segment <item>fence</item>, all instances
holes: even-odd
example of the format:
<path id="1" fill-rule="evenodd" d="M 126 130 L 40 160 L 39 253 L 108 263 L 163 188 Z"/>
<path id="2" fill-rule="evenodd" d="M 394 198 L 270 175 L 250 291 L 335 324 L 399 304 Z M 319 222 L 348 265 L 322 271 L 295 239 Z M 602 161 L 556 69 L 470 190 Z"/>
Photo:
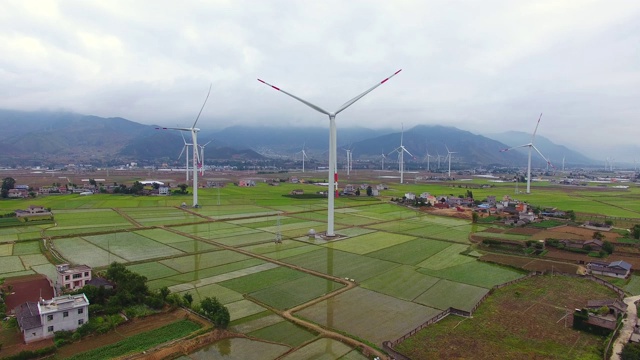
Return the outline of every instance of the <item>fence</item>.
<path id="1" fill-rule="evenodd" d="M 383 344 L 383 348 L 387 343 L 386 351 L 387 347 L 391 349 L 398 344 L 428 326 L 437 322 L 450 314 L 466 317 L 471 317 L 472 315 L 487 297 L 495 290 L 524 280 L 536 275 L 543 275 L 543 272 L 530 272 L 528 275 L 502 284 L 496 285 L 489 290 L 473 307 L 470 311 L 458 309 L 451 307 L 439 313 L 414 329 L 394 341 L 385 341 Z M 408 359 L 405 355 L 399 354 L 403 357 L 397 357 L 400 359 Z M 397 353 L 394 349 L 393 353 Z"/>

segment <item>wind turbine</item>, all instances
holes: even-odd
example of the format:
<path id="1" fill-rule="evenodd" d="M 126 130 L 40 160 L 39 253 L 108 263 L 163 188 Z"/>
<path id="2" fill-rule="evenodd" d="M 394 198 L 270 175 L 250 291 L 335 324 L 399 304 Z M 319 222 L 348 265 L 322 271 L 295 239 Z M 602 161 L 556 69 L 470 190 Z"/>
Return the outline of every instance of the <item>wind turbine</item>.
<path id="1" fill-rule="evenodd" d="M 402 124 L 401 139 L 400 146 L 394 150 L 390 153 L 397 152 L 398 154 L 399 163 L 400 181 L 401 185 L 403 183 L 404 163 L 404 154 L 405 152 L 411 156 L 414 156 L 404 147 L 403 142 L 403 126 Z"/>
<path id="2" fill-rule="evenodd" d="M 192 137 L 193 159 L 193 207 L 199 207 L 198 202 L 198 169 L 199 159 L 197 139 L 197 133 L 201 130 L 195 127 L 207 102 L 211 91 L 212 85 L 210 85 L 207 95 L 201 108 L 198 114 L 192 127 L 188 128 L 171 128 L 163 127 L 161 128 L 157 127 L 156 130 L 170 130 L 183 131 L 190 132 Z"/>
<path id="3" fill-rule="evenodd" d="M 430 157 L 431 157 L 433 156 L 428 153 L 428 150 L 426 150 L 426 153 L 425 157 L 427 160 L 427 171 L 430 171 Z"/>
<path id="4" fill-rule="evenodd" d="M 337 183 L 338 177 L 336 169 L 337 151 L 337 142 L 335 118 L 341 112 L 369 93 L 382 84 L 383 84 L 402 70 L 400 69 L 374 86 L 345 103 L 334 112 L 330 112 L 322 108 L 296 96 L 281 89 L 262 80 L 257 80 L 301 102 L 315 110 L 328 116 L 330 124 L 329 147 L 330 145 L 329 157 L 328 212 L 328 220 L 326 236 L 331 237 L 335 236 L 334 229 L 334 202 L 337 191 Z"/>
<path id="5" fill-rule="evenodd" d="M 199 146 L 201 150 L 201 162 L 199 162 L 200 174 L 202 176 L 204 176 L 204 171 L 205 147 L 210 143 L 214 140 L 213 139 L 203 145 L 199 145 Z"/>
<path id="6" fill-rule="evenodd" d="M 563 154 L 562 163 L 562 170 L 564 173 L 565 169 L 565 157 Z"/>
<path id="7" fill-rule="evenodd" d="M 451 152 L 445 144 L 446 151 L 447 149 L 448 165 L 448 177 L 451 178 L 451 154 L 458 153 L 456 152 Z"/>
<path id="8" fill-rule="evenodd" d="M 386 157 L 385 152 L 384 154 L 384 149 L 382 149 L 381 160 L 381 170 L 384 171 L 384 161 Z"/>
<path id="9" fill-rule="evenodd" d="M 303 143 L 303 146 L 301 151 L 300 151 L 302 159 L 302 171 L 304 174 L 305 170 L 305 158 L 308 158 L 307 154 L 306 156 L 305 147 L 306 143 Z"/>
<path id="10" fill-rule="evenodd" d="M 190 182 L 189 181 L 189 146 L 192 146 L 192 144 L 187 143 L 182 132 L 181 131 L 181 135 L 183 139 L 184 145 L 184 146 L 178 158 L 178 160 L 180 159 L 183 153 L 185 153 L 186 161 L 185 169 L 186 177 L 186 183 Z M 185 152 L 186 149 L 186 154 Z"/>
<path id="11" fill-rule="evenodd" d="M 438 151 L 437 152 L 437 159 L 438 163 L 437 167 L 439 171 L 440 168 L 440 163 L 441 157 Z"/>
<path id="12" fill-rule="evenodd" d="M 537 131 L 542 114 L 541 113 L 532 136 L 531 142 L 523 145 L 518 146 L 500 150 L 500 152 L 505 152 L 514 149 L 524 147 L 528 147 L 529 149 L 528 157 L 527 180 L 527 186 L 526 193 L 528 194 L 530 193 L 531 175 L 531 158 L 532 150 L 536 150 L 537 153 L 549 164 L 551 164 L 549 160 L 537 149 L 534 145 L 535 136 Z"/>

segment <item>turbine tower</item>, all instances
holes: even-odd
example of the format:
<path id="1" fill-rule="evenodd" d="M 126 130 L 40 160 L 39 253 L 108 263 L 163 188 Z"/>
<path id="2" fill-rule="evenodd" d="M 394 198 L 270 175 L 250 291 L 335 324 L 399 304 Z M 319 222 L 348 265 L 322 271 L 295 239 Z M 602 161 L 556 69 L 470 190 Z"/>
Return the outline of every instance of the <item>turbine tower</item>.
<path id="1" fill-rule="evenodd" d="M 528 147 L 529 149 L 528 157 L 527 180 L 527 186 L 526 193 L 528 194 L 530 193 L 531 175 L 531 158 L 532 150 L 535 150 L 549 165 L 553 166 L 547 158 L 535 147 L 534 143 L 535 137 L 539 124 L 542 114 L 541 113 L 532 136 L 531 142 L 523 145 L 518 146 L 500 150 L 500 152 L 505 152 L 514 149 L 524 147 Z"/>
<path id="2" fill-rule="evenodd" d="M 345 103 L 334 112 L 330 112 L 322 108 L 283 90 L 260 79 L 259 81 L 301 102 L 315 110 L 328 116 L 330 121 L 329 150 L 329 157 L 328 212 L 328 220 L 326 236 L 331 237 L 335 236 L 334 229 L 334 202 L 337 191 L 337 174 L 336 167 L 337 149 L 336 128 L 335 119 L 337 115 L 376 88 L 386 82 L 401 71 L 400 69 L 374 86 Z"/>
<path id="3" fill-rule="evenodd" d="M 405 152 L 411 156 L 413 156 L 403 145 L 403 126 L 402 124 L 401 139 L 400 146 L 394 150 L 389 154 L 396 152 L 398 153 L 399 167 L 400 177 L 400 181 L 401 185 L 403 183 L 404 165 L 404 154 Z"/>
<path id="4" fill-rule="evenodd" d="M 433 156 L 428 153 L 428 150 L 426 150 L 426 153 L 425 157 L 427 160 L 427 171 L 430 171 L 430 157 L 431 157 Z"/>
<path id="5" fill-rule="evenodd" d="M 445 144 L 446 151 L 447 149 L 448 165 L 448 177 L 451 178 L 451 154 L 458 153 L 456 152 L 451 152 Z"/>
<path id="6" fill-rule="evenodd" d="M 204 176 L 204 171 L 205 147 L 210 143 L 214 140 L 213 139 L 203 145 L 199 145 L 199 146 L 201 150 L 201 162 L 199 163 L 200 173 L 201 176 Z"/>
<path id="7" fill-rule="evenodd" d="M 181 135 L 183 139 L 184 145 L 182 150 L 178 158 L 178 160 L 180 159 L 183 153 L 185 153 L 186 162 L 185 166 L 186 182 L 187 184 L 189 181 L 189 146 L 192 146 L 192 144 L 187 143 L 182 132 L 181 131 Z"/>
<path id="8" fill-rule="evenodd" d="M 309 158 L 308 157 L 306 154 L 305 147 L 306 143 L 303 143 L 303 145 L 302 150 L 298 153 L 301 153 L 302 161 L 302 171 L 304 174 L 305 170 L 305 158 Z"/>
<path id="9" fill-rule="evenodd" d="M 170 128 L 164 127 L 155 129 L 160 130 L 170 130 L 183 131 L 190 132 L 192 137 L 193 159 L 193 207 L 199 207 L 198 202 L 198 169 L 199 159 L 197 139 L 197 133 L 201 130 L 195 127 L 204 108 L 206 104 L 210 94 L 212 85 L 210 85 L 207 95 L 201 108 L 197 116 L 193 125 L 189 128 Z"/>
<path id="10" fill-rule="evenodd" d="M 381 160 L 381 170 L 384 171 L 384 161 L 386 157 L 385 152 L 384 154 L 384 149 L 382 149 Z"/>

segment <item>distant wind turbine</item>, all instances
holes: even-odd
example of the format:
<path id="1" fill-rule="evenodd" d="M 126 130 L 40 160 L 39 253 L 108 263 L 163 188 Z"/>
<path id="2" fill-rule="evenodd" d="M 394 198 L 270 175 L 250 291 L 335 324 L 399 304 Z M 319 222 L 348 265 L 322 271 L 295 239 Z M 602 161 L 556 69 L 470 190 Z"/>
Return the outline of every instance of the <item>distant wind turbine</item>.
<path id="1" fill-rule="evenodd" d="M 447 149 L 448 165 L 448 177 L 451 178 L 451 154 L 457 153 L 458 152 L 453 152 L 449 150 L 447 146 L 445 144 L 446 151 Z"/>
<path id="2" fill-rule="evenodd" d="M 337 115 L 376 88 L 386 82 L 401 71 L 400 69 L 374 86 L 345 103 L 334 112 L 330 112 L 305 100 L 283 90 L 260 79 L 259 81 L 301 102 L 315 110 L 328 116 L 330 121 L 329 152 L 329 159 L 328 210 L 328 221 L 326 234 L 329 238 L 335 236 L 334 229 L 334 202 L 337 191 L 337 183 L 338 177 L 336 169 L 337 157 L 337 140 L 335 119 Z"/>
<path id="3" fill-rule="evenodd" d="M 193 159 L 193 207 L 199 207 L 198 202 L 198 169 L 199 159 L 197 139 L 197 133 L 201 130 L 195 127 L 207 102 L 211 91 L 212 85 L 210 85 L 207 95 L 201 108 L 198 114 L 192 127 L 188 128 L 166 128 L 168 127 L 157 128 L 155 129 L 162 130 L 168 130 L 185 131 L 190 132 L 192 137 Z"/>
<path id="4" fill-rule="evenodd" d="M 431 157 L 433 156 L 429 154 L 428 150 L 426 150 L 426 153 L 425 157 L 427 160 L 427 171 L 430 171 L 430 157 Z"/>
<path id="5" fill-rule="evenodd" d="M 400 181 L 401 185 L 403 183 L 404 165 L 404 153 L 406 152 L 408 155 L 413 156 L 404 146 L 403 143 L 403 124 L 402 126 L 401 137 L 400 146 L 398 147 L 390 153 L 397 152 L 398 154 L 399 167 L 400 177 Z"/>
<path id="6" fill-rule="evenodd" d="M 205 166 L 205 147 L 210 143 L 214 140 L 213 139 L 203 145 L 199 145 L 199 146 L 201 150 L 201 161 L 199 162 L 200 174 L 202 176 L 204 176 Z"/>
<path id="7" fill-rule="evenodd" d="M 189 181 L 189 147 L 193 145 L 188 143 L 187 142 L 182 132 L 181 131 L 181 135 L 183 139 L 184 145 L 182 150 L 178 158 L 178 160 L 180 159 L 183 153 L 185 154 L 186 162 L 185 166 L 186 182 L 187 184 Z"/>
<path id="8" fill-rule="evenodd" d="M 385 152 L 384 154 L 384 149 L 382 149 L 381 160 L 381 170 L 384 171 L 384 161 L 386 157 Z"/>
<path id="9" fill-rule="evenodd" d="M 305 158 L 308 158 L 306 154 L 305 147 L 306 143 L 303 143 L 303 145 L 302 150 L 298 153 L 301 153 L 302 161 L 302 171 L 304 174 L 305 170 Z"/>
<path id="10" fill-rule="evenodd" d="M 534 143 L 535 137 L 540 121 L 542 114 L 541 113 L 537 123 L 530 142 L 526 144 L 518 146 L 500 150 L 500 152 L 505 152 L 514 149 L 524 147 L 528 147 L 529 149 L 528 157 L 527 180 L 527 186 L 526 193 L 528 194 L 530 193 L 531 175 L 531 158 L 532 150 L 536 150 L 537 153 L 549 164 L 551 164 L 549 160 L 535 147 Z"/>

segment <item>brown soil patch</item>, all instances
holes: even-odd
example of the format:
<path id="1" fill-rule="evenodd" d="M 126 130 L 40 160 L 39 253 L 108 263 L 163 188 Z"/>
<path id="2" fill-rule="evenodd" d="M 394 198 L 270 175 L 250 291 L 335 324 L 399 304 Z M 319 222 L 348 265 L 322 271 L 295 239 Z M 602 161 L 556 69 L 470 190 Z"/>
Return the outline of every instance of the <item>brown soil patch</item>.
<path id="1" fill-rule="evenodd" d="M 10 285 L 12 288 L 12 293 L 6 296 L 7 309 L 12 310 L 21 304 L 28 301 L 37 302 L 41 297 L 44 299 L 50 299 L 54 297 L 54 291 L 46 276 L 39 274 L 10 278 L 6 280 L 3 286 L 6 290 Z"/>
<path id="2" fill-rule="evenodd" d="M 459 218 L 468 220 L 472 219 L 472 209 L 463 208 L 464 211 L 459 211 L 455 208 L 443 209 L 439 209 L 431 207 L 423 207 L 419 210 L 438 216 L 446 216 Z"/>
<path id="3" fill-rule="evenodd" d="M 545 238 L 565 239 L 588 240 L 593 239 L 593 234 L 597 231 L 580 227 L 565 225 L 548 230 L 544 230 L 539 234 Z M 611 232 L 600 232 L 605 236 L 605 240 L 614 241 L 621 236 L 617 233 Z"/>
<path id="4" fill-rule="evenodd" d="M 576 274 L 579 270 L 583 270 L 576 264 L 571 264 L 547 260 L 517 256 L 512 256 L 504 254 L 488 254 L 481 257 L 480 260 L 514 267 L 529 271 L 541 271 L 548 272 L 557 271 L 572 274 Z"/>

